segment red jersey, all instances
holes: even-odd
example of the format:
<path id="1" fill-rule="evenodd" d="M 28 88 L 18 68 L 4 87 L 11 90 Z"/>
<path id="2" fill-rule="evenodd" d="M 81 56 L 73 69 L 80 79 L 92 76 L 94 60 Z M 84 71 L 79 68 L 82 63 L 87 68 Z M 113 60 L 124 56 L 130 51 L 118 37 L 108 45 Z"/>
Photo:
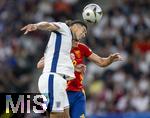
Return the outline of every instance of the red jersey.
<path id="1" fill-rule="evenodd" d="M 71 58 L 72 56 L 74 66 L 79 64 L 83 64 L 84 58 L 85 57 L 89 57 L 92 53 L 92 52 L 86 45 L 82 43 L 78 43 L 77 47 L 73 47 L 71 51 Z M 67 90 L 70 91 L 81 91 L 83 88 L 83 83 L 82 85 L 83 78 L 83 74 L 79 72 L 76 72 L 75 70 L 75 79 L 71 80 L 70 79 L 67 83 L 68 85 Z"/>

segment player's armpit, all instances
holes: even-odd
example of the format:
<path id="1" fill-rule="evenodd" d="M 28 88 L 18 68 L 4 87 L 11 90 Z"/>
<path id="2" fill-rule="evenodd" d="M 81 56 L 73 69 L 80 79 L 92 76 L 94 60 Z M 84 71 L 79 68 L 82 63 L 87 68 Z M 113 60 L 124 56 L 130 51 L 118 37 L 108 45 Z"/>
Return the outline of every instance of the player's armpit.
<path id="1" fill-rule="evenodd" d="M 44 68 L 44 57 L 43 57 L 38 61 L 37 65 L 38 70 L 39 69 Z"/>

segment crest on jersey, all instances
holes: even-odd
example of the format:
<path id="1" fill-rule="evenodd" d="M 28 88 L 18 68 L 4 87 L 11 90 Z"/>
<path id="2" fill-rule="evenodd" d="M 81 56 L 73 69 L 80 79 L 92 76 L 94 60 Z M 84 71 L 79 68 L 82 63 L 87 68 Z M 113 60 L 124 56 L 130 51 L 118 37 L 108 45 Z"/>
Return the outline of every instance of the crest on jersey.
<path id="1" fill-rule="evenodd" d="M 75 50 L 74 52 L 77 58 L 81 58 L 81 52 L 79 50 Z"/>

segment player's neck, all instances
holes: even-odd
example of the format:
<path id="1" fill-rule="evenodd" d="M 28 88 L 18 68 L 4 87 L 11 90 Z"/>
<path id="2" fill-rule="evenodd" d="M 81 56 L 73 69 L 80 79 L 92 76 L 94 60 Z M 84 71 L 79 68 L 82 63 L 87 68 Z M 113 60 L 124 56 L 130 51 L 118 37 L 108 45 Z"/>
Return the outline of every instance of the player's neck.
<path id="1" fill-rule="evenodd" d="M 78 43 L 80 43 L 74 40 L 73 41 L 72 47 L 75 48 L 73 47 L 78 47 Z"/>

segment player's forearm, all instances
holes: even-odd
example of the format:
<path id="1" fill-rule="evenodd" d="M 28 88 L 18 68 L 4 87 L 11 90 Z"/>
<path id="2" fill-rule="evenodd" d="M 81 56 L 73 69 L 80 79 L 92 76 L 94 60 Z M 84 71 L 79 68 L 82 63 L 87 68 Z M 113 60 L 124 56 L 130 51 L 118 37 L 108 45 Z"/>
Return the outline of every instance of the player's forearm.
<path id="1" fill-rule="evenodd" d="M 98 65 L 101 67 L 105 67 L 109 66 L 112 62 L 109 57 L 105 58 L 100 58 L 98 62 Z"/>
<path id="2" fill-rule="evenodd" d="M 58 27 L 55 25 L 51 23 L 47 22 L 42 22 L 35 24 L 37 27 L 37 29 L 42 30 L 50 31 L 54 31 L 57 30 Z"/>
<path id="3" fill-rule="evenodd" d="M 112 62 L 111 58 L 110 57 L 110 56 L 106 58 L 103 58 L 94 53 L 92 54 L 88 57 L 91 61 L 92 61 L 97 65 L 101 67 L 105 67 L 111 64 Z"/>

